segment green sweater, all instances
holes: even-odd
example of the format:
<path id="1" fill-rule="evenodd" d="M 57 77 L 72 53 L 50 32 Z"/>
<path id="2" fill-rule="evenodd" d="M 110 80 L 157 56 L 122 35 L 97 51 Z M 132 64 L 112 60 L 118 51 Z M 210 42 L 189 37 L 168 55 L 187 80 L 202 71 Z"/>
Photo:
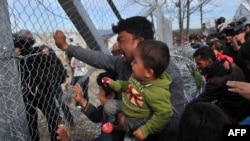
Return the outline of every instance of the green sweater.
<path id="1" fill-rule="evenodd" d="M 151 116 L 151 118 L 143 125 L 140 128 L 145 137 L 149 136 L 148 135 L 157 133 L 163 130 L 169 122 L 173 114 L 173 112 L 170 100 L 170 93 L 169 86 L 172 81 L 170 76 L 164 72 L 162 76 L 158 79 L 151 82 L 143 82 L 136 80 L 132 75 L 128 81 L 116 80 L 118 81 L 111 81 L 110 87 L 114 89 L 114 90 L 118 92 L 122 92 L 122 111 L 126 118 L 135 119 Z"/>

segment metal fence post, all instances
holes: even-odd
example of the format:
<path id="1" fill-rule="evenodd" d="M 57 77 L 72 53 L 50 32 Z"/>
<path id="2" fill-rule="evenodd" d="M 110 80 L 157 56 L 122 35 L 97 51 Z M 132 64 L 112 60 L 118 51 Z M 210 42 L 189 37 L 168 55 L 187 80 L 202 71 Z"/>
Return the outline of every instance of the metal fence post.
<path id="1" fill-rule="evenodd" d="M 11 141 L 15 140 L 22 141 L 29 141 L 28 126 L 25 113 L 24 108 L 21 97 L 22 97 L 20 83 L 20 77 L 19 75 L 17 61 L 13 45 L 9 16 L 7 0 L 1 0 L 0 3 L 0 61 L 0 100 L 0 141 Z"/>
<path id="2" fill-rule="evenodd" d="M 162 11 L 162 6 L 165 2 L 165 0 L 159 0 L 157 4 L 156 11 L 157 15 L 156 13 L 157 19 L 157 33 L 156 31 L 158 39 L 158 40 L 162 41 L 166 43 L 168 45 L 169 49 L 172 49 L 173 47 L 173 43 L 172 39 L 173 41 L 172 32 L 172 22 L 164 16 L 163 12 Z"/>

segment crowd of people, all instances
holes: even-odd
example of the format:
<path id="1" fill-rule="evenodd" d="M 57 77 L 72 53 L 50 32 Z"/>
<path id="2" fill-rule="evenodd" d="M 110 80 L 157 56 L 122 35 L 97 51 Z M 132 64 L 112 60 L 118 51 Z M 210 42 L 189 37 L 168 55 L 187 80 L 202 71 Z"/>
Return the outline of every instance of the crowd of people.
<path id="1" fill-rule="evenodd" d="M 107 85 L 117 90 L 122 89 L 128 89 L 125 94 L 121 94 L 122 98 L 117 99 L 122 103 L 114 104 L 116 109 L 108 108 L 104 112 L 111 112 L 108 110 L 114 110 L 116 113 L 111 115 L 118 117 L 118 126 L 122 126 L 126 136 L 128 133 L 137 138 L 124 138 L 124 140 L 186 140 L 183 136 L 187 134 L 189 129 L 188 127 L 184 128 L 182 127 L 189 121 L 184 122 L 180 122 L 180 119 L 185 119 L 188 114 L 182 114 L 184 109 L 186 113 L 192 110 L 189 105 L 201 105 L 200 108 L 206 112 L 218 112 L 221 116 L 218 117 L 224 122 L 214 123 L 216 128 L 210 130 L 217 130 L 218 135 L 215 139 L 209 138 L 207 140 L 222 140 L 222 127 L 226 124 L 250 124 L 243 121 L 249 117 L 248 106 L 249 108 L 249 100 L 246 99 L 247 91 L 245 87 L 245 91 L 240 91 L 243 89 L 236 88 L 244 84 L 248 84 L 245 80 L 247 75 L 235 61 L 239 61 L 242 63 L 247 63 L 246 60 L 240 60 L 240 58 L 246 58 L 246 56 L 242 56 L 238 58 L 233 58 L 238 56 L 233 56 L 225 52 L 221 52 L 219 48 L 228 47 L 225 41 L 217 41 L 220 39 L 210 39 L 210 46 L 205 46 L 197 49 L 194 54 L 194 58 L 198 69 L 205 78 L 206 82 L 204 92 L 185 107 L 184 102 L 184 95 L 182 79 L 177 66 L 170 60 L 168 67 L 166 69 L 166 73 L 168 73 L 172 79 L 172 81 L 169 86 L 171 95 L 170 101 L 172 106 L 173 114 L 169 122 L 165 121 L 165 129 L 161 129 L 159 125 L 158 127 L 162 132 L 151 133 L 147 138 L 147 133 L 141 132 L 144 126 L 147 126 L 154 114 L 157 113 L 152 106 L 147 107 L 153 112 L 148 118 L 143 120 L 134 128 L 124 128 L 127 127 L 135 127 L 128 121 L 136 119 L 129 117 L 132 111 L 127 109 L 125 105 L 131 102 L 130 106 L 133 105 L 139 107 L 139 109 L 143 111 L 139 104 L 144 103 L 146 107 L 147 88 L 143 86 L 136 88 L 132 93 L 133 87 L 137 87 L 140 83 L 133 84 L 134 81 L 130 79 L 130 75 L 134 76 L 133 63 L 130 62 L 136 61 L 135 51 L 141 42 L 152 39 L 153 32 L 151 23 L 145 18 L 137 16 L 138 17 L 132 17 L 118 22 L 118 25 L 113 25 L 113 31 L 118 34 L 118 43 L 119 49 L 122 54 L 121 56 L 106 55 L 101 53 L 101 52 L 83 49 L 78 49 L 73 46 L 69 46 L 65 40 L 65 36 L 62 31 L 56 31 L 54 36 L 56 45 L 61 49 L 90 65 L 110 71 L 113 71 L 117 73 L 117 79 L 128 80 L 128 84 L 124 87 L 114 84 L 112 80 L 104 80 Z M 130 93 L 142 94 L 141 98 L 137 98 L 137 103 L 133 100 L 132 96 L 128 99 Z M 116 126 L 116 120 L 109 126 L 102 125 L 111 128 L 110 133 Z M 147 66 L 151 62 L 148 60 L 143 66 L 149 69 L 151 68 Z M 94 56 L 101 56 L 101 59 L 97 60 Z M 209 116 L 207 120 L 213 121 L 212 117 Z M 197 126 L 196 125 L 197 131 L 203 127 Z M 202 106 L 208 106 L 213 108 L 202 108 Z M 60 135 L 61 131 L 58 131 L 59 137 L 63 140 Z M 106 104 L 110 102 L 107 102 L 103 107 L 109 107 Z M 144 82 L 140 79 L 142 84 L 148 84 Z M 208 129 L 212 127 L 203 125 Z M 141 56 L 143 61 L 146 56 Z M 143 75 L 144 78 L 145 80 L 147 75 Z M 215 54 L 215 52 L 220 52 L 220 54 Z M 192 137 L 197 138 L 197 134 Z M 141 76 L 144 73 L 141 70 Z M 207 119 L 198 119 L 202 121 Z M 131 74 L 125 76 L 126 73 Z M 244 93 L 244 97 L 240 96 Z M 164 115 L 168 115 L 166 111 Z M 159 103 L 162 99 L 158 100 Z M 132 115 L 134 116 L 139 113 Z"/>
<path id="2" fill-rule="evenodd" d="M 67 53 L 92 66 L 117 73 L 117 79 L 124 80 L 128 80 L 132 72 L 130 64 L 133 60 L 134 49 L 136 48 L 139 42 L 149 39 L 153 40 L 154 35 L 152 23 L 148 21 L 145 17 L 136 16 L 123 20 L 119 21 L 118 25 L 113 25 L 113 31 L 118 34 L 118 40 L 119 46 L 123 53 L 122 57 L 105 54 L 99 51 L 95 51 L 76 47 L 68 45 L 66 41 L 66 38 L 62 31 L 57 31 L 54 36 L 55 42 L 58 47 L 63 50 L 68 52 Z M 169 85 L 172 96 L 170 97 L 171 105 L 173 110 L 173 114 L 167 126 L 158 133 L 148 137 L 147 140 L 163 140 L 167 139 L 170 140 L 174 140 L 177 138 L 178 130 L 178 125 L 181 114 L 184 109 L 184 104 L 185 100 L 184 95 L 184 89 L 183 81 L 181 76 L 180 71 L 174 62 L 170 60 L 166 70 L 172 79 L 171 85 Z M 121 95 L 118 95 L 118 99 L 122 99 Z"/>
<path id="3" fill-rule="evenodd" d="M 72 97 L 80 108 L 83 113 L 92 121 L 96 123 L 102 123 L 99 136 L 92 141 L 137 141 L 141 140 L 148 141 L 191 141 L 195 140 L 200 141 L 222 141 L 224 129 L 225 125 L 250 125 L 250 90 L 249 92 L 250 84 L 250 23 L 244 24 L 244 27 L 233 34 L 227 34 L 228 31 L 219 30 L 215 33 L 208 35 L 206 41 L 206 46 L 202 46 L 196 47 L 193 56 L 197 69 L 205 79 L 206 83 L 203 91 L 199 96 L 187 104 L 185 103 L 184 86 L 182 76 L 178 67 L 171 59 L 168 47 L 164 42 L 154 40 L 153 24 L 147 18 L 139 16 L 135 16 L 126 19 L 120 20 L 117 24 L 112 26 L 113 32 L 118 35 L 116 43 L 111 54 L 105 54 L 100 51 L 91 50 L 68 44 L 65 35 L 62 31 L 57 30 L 54 35 L 55 44 L 60 49 L 73 57 L 72 66 L 77 70 L 86 73 L 87 70 L 83 70 L 77 67 L 74 61 L 77 60 L 82 64 L 87 64 L 106 71 L 99 74 L 97 78 L 97 83 L 99 87 L 99 99 L 101 104 L 96 108 L 88 99 L 88 93 L 83 85 L 77 80 L 81 75 L 75 75 L 72 90 L 77 94 Z M 67 75 L 58 60 L 53 51 L 47 47 L 33 47 L 34 41 L 32 34 L 28 31 L 23 34 L 23 30 L 18 37 L 26 42 L 17 41 L 15 45 L 17 53 L 23 55 L 38 53 L 40 54 L 20 61 L 22 78 L 23 92 L 30 132 L 33 141 L 39 141 L 39 136 L 37 125 L 37 121 L 32 121 L 37 117 L 36 112 L 36 108 L 40 109 L 48 120 L 49 130 L 51 134 L 51 140 L 67 141 L 74 140 L 66 129 L 60 123 L 61 119 L 58 108 L 55 103 L 55 97 L 64 106 L 57 93 L 62 93 L 59 85 L 65 81 Z M 78 124 L 73 122 L 73 117 L 67 109 L 63 108 L 66 112 L 65 116 L 70 124 Z M 40 74 L 40 78 L 34 75 Z M 42 67 L 42 65 L 51 67 Z"/>

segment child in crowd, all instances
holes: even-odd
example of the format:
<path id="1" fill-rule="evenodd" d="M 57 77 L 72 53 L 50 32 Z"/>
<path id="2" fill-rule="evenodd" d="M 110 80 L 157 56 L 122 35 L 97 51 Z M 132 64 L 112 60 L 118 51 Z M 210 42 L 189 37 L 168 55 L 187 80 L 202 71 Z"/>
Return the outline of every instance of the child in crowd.
<path id="1" fill-rule="evenodd" d="M 233 64 L 233 58 L 229 56 L 224 54 L 225 52 L 225 50 L 226 46 L 224 42 L 220 40 L 216 40 L 212 42 L 211 43 L 211 48 L 214 52 L 216 56 L 216 58 L 220 61 L 225 60 L 224 66 L 229 69 L 229 65 Z"/>
<path id="2" fill-rule="evenodd" d="M 111 123 L 104 124 L 102 130 L 107 133 L 113 130 L 106 130 L 105 124 L 112 125 L 117 124 L 119 119 L 119 126 L 123 127 L 126 133 L 125 140 L 142 140 L 146 139 L 148 135 L 154 134 L 162 131 L 166 126 L 170 120 L 173 114 L 172 107 L 170 101 L 170 95 L 169 86 L 172 81 L 170 77 L 165 71 L 168 65 L 170 57 L 169 50 L 166 44 L 162 42 L 153 40 L 145 40 L 140 42 L 134 52 L 134 59 L 131 63 L 133 73 L 132 74 L 128 81 L 117 80 L 117 81 L 111 79 L 107 77 L 103 78 L 103 83 L 107 85 L 113 89 L 118 92 L 122 92 L 122 101 L 118 101 L 113 99 L 108 101 L 104 106 L 104 109 Z"/>
<path id="3" fill-rule="evenodd" d="M 103 72 L 98 75 L 96 80 L 99 87 L 99 99 L 101 104 L 97 107 L 96 107 L 87 101 L 83 96 L 83 91 L 82 87 L 78 84 L 72 87 L 72 88 L 76 95 L 73 97 L 76 102 L 79 102 L 82 107 L 82 111 L 92 122 L 97 123 L 101 122 L 104 123 L 108 121 L 108 119 L 106 115 L 103 110 L 103 106 L 109 98 L 110 99 L 117 99 L 117 93 L 111 89 L 107 87 L 106 88 L 102 82 L 102 78 L 105 77 L 109 77 L 115 80 L 116 74 L 112 72 Z M 103 132 L 96 138 L 90 141 L 123 141 L 124 135 L 124 131 L 123 131 L 119 129 L 115 129 L 111 134 L 107 134 Z M 60 141 L 69 141 L 70 139 L 70 134 L 68 134 L 63 126 L 59 126 L 57 132 L 58 135 L 57 138 Z"/>

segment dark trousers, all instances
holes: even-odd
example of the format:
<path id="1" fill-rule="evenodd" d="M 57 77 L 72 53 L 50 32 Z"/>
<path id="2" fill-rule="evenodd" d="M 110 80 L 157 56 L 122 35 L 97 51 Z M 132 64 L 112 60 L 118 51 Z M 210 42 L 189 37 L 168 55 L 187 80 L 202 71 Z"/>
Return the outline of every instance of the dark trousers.
<path id="1" fill-rule="evenodd" d="M 30 88 L 28 87 L 23 87 L 23 98 L 25 105 L 26 110 L 26 114 L 29 126 L 29 130 L 32 141 L 39 141 L 40 137 L 38 129 L 38 118 L 37 109 L 35 108 L 39 108 L 43 114 L 45 116 L 48 123 L 48 129 L 50 133 L 51 139 L 51 141 L 56 141 L 56 131 L 57 127 L 60 123 L 61 119 L 59 111 L 59 108 L 57 108 L 54 96 L 55 96 L 55 92 L 49 90 L 53 90 L 53 85 L 52 85 L 40 90 L 38 89 L 34 86 Z"/>

